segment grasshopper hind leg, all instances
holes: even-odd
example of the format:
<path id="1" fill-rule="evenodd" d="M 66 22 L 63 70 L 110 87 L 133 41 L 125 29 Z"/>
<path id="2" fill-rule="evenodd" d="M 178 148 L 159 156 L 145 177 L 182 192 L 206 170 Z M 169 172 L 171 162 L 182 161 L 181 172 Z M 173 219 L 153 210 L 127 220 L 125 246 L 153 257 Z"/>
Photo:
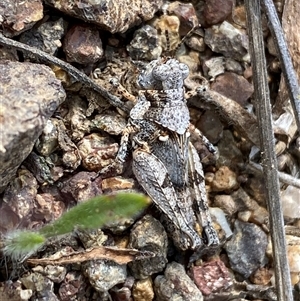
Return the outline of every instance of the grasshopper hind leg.
<path id="1" fill-rule="evenodd" d="M 167 170 L 163 163 L 154 155 L 151 153 L 141 149 L 136 149 L 133 154 L 133 171 L 139 183 L 151 198 L 156 205 L 164 214 L 166 216 L 168 225 L 173 225 L 176 230 L 174 232 L 178 233 L 177 237 L 179 241 L 178 242 L 179 248 L 185 250 L 189 248 L 196 249 L 202 245 L 202 240 L 198 234 L 188 222 L 178 205 L 180 201 L 177 192 L 172 183 Z"/>

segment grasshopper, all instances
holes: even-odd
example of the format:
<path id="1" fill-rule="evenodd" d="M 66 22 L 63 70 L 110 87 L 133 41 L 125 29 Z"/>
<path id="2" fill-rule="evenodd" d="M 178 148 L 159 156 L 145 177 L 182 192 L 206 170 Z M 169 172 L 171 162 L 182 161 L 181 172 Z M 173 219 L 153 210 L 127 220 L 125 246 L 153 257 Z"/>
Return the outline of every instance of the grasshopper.
<path id="1" fill-rule="evenodd" d="M 202 165 L 196 150 L 189 141 L 190 131 L 189 112 L 184 95 L 183 82 L 190 72 L 186 64 L 180 63 L 175 59 L 169 58 L 162 58 L 150 62 L 139 76 L 138 84 L 141 88 L 136 104 L 130 112 L 128 124 L 123 134 L 119 151 L 116 158 L 116 162 L 123 164 L 127 156 L 130 142 L 133 150 L 133 172 L 139 183 L 164 215 L 169 232 L 176 246 L 183 250 L 190 249 L 196 250 L 201 248 L 205 245 L 210 246 L 217 246 L 219 242 L 217 233 L 213 227 L 208 207 Z M 214 151 L 213 147 L 205 137 L 198 133 L 210 150 Z M 202 229 L 201 234 L 196 230 L 198 222 Z"/>

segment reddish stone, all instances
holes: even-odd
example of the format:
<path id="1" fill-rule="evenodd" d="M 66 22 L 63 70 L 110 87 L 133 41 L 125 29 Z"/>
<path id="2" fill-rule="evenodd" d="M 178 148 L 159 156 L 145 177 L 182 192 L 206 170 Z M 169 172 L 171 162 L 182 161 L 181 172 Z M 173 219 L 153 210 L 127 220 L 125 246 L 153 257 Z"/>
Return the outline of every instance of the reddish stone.
<path id="1" fill-rule="evenodd" d="M 211 293 L 215 293 L 228 288 L 233 285 L 232 279 L 228 270 L 222 261 L 217 260 L 210 262 L 206 263 L 201 266 L 194 266 L 191 270 L 192 277 L 195 283 L 202 293 L 204 295 L 210 295 Z"/>
<path id="2" fill-rule="evenodd" d="M 235 5 L 235 0 L 207 0 L 204 8 L 203 15 L 207 24 L 212 25 L 223 22 L 226 18 L 232 14 L 232 11 Z"/>
<path id="3" fill-rule="evenodd" d="M 76 62 L 80 64 L 88 64 L 97 62 L 103 55 L 102 43 L 97 29 L 83 25 L 74 25 L 68 32 L 65 38 L 64 43 L 64 51 L 69 62 Z"/>
<path id="4" fill-rule="evenodd" d="M 248 104 L 248 99 L 250 98 L 254 91 L 253 85 L 248 82 L 244 77 L 230 72 L 225 72 L 225 73 L 217 77 L 215 81 L 211 84 L 211 89 L 231 99 L 232 99 L 238 103 L 243 107 Z"/>
<path id="5" fill-rule="evenodd" d="M 8 0 L 1 0 L 0 9 L 0 15 L 2 20 L 0 22 L 2 26 L 5 36 L 13 37 L 33 27 L 35 23 L 43 18 L 43 5 L 41 0 Z"/>
<path id="6" fill-rule="evenodd" d="M 196 26 L 198 26 L 198 21 L 195 10 L 192 4 L 190 3 L 184 3 L 178 1 L 171 3 L 168 8 L 168 10 L 170 14 L 174 14 L 179 18 L 180 22 L 180 34 L 181 36 L 185 36 L 188 32 Z"/>
<path id="7" fill-rule="evenodd" d="M 272 272 L 267 268 L 263 267 L 258 269 L 251 275 L 250 279 L 252 283 L 259 285 L 268 285 L 270 282 L 272 276 Z"/>

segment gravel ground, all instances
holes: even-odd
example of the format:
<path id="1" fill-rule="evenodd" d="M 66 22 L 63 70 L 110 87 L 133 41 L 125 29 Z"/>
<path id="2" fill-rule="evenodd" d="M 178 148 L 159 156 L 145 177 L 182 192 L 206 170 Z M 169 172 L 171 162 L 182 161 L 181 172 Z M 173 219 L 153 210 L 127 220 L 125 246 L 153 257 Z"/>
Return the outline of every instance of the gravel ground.
<path id="1" fill-rule="evenodd" d="M 138 180 L 134 175 L 134 157 L 130 151 L 121 167 L 115 163 L 130 111 L 141 94 L 136 79 L 149 62 L 165 57 L 171 57 L 188 66 L 189 72 L 184 84 L 191 121 L 190 138 L 201 160 L 204 172 L 205 188 L 213 226 L 221 243 L 217 246 L 204 246 L 193 251 L 189 246 L 186 251 L 179 243 L 182 235 L 164 213 L 164 206 L 152 204 L 141 214 L 133 218 L 113 221 L 103 228 L 87 232 L 75 228 L 73 233 L 48 240 L 45 246 L 30 257 L 41 261 L 31 262 L 14 260 L 3 255 L 0 273 L 0 300 L 114 300 L 118 301 L 209 300 L 277 300 L 264 177 L 259 168 L 261 164 L 259 134 L 253 98 L 254 91 L 244 1 L 235 0 L 167 2 L 163 0 L 103 1 L 4 1 L 0 6 L 0 22 L 3 35 L 43 52 L 34 52 L 30 47 L 21 52 L 20 46 L 6 47 L 0 35 L 0 88 L 1 114 L 0 175 L 1 208 L 0 232 L 2 241 L 7 234 L 18 229 L 36 230 L 60 217 L 66 210 L 95 196 L 123 191 L 143 192 L 143 174 Z M 263 13 L 262 17 L 277 161 L 281 177 L 288 174 L 296 184 L 280 181 L 281 198 L 286 232 L 287 252 L 295 301 L 300 299 L 300 183 L 300 143 L 295 120 L 288 98 L 275 48 Z M 300 4 L 295 0 L 287 3 L 275 2 L 285 32 L 289 32 L 287 39 L 296 72 L 299 76 L 300 18 Z M 53 254 L 60 258 L 78 251 L 80 256 L 68 263 L 43 261 Z M 90 260 L 89 248 L 101 248 L 105 259 Z M 204 134 L 217 151 L 214 155 L 199 137 L 197 130 Z M 187 213 L 186 219 L 195 219 L 194 208 L 187 201 L 183 210 Z M 180 168 L 173 159 L 165 159 L 175 172 Z M 203 232 L 202 225 L 196 223 L 198 236 Z"/>

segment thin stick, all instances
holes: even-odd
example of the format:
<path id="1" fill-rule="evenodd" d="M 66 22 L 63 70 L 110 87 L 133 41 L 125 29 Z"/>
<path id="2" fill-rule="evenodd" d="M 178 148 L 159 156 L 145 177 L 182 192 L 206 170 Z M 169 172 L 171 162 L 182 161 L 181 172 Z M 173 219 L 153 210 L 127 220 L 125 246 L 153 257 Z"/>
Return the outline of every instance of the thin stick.
<path id="1" fill-rule="evenodd" d="M 197 107 L 202 108 L 202 106 L 207 107 L 207 105 L 214 111 L 221 115 L 229 124 L 233 125 L 239 134 L 258 147 L 260 147 L 260 142 L 258 136 L 258 126 L 257 121 L 254 115 L 245 110 L 243 107 L 233 100 L 228 98 L 221 94 L 208 88 L 205 84 L 204 86 L 201 85 L 195 92 L 199 98 L 195 101 L 192 97 L 189 101 L 189 103 Z M 194 95 L 194 92 L 186 92 L 187 98 Z"/>
<path id="2" fill-rule="evenodd" d="M 287 254 L 283 218 L 280 197 L 279 183 L 273 131 L 272 124 L 272 118 L 266 67 L 263 36 L 262 32 L 260 4 L 260 0 L 246 0 L 245 3 L 247 14 L 247 23 L 249 32 L 250 50 L 252 60 L 253 74 L 253 82 L 254 86 L 257 117 L 260 130 L 260 140 L 263 162 L 263 169 L 265 178 L 267 203 L 268 207 L 270 223 L 270 230 L 273 250 L 276 287 L 279 301 L 289 301 L 293 300 Z"/>
<path id="3" fill-rule="evenodd" d="M 103 97 L 108 100 L 110 104 L 123 110 L 124 111 L 129 112 L 129 110 L 121 100 L 96 83 L 90 78 L 88 76 L 71 65 L 45 52 L 38 49 L 16 41 L 8 38 L 4 37 L 0 31 L 0 44 L 17 49 L 18 50 L 29 54 L 45 62 L 50 63 L 56 65 L 60 67 L 64 70 L 76 80 L 86 85 L 91 88 L 97 92 Z"/>
<path id="4" fill-rule="evenodd" d="M 295 71 L 293 67 L 292 60 L 285 40 L 284 35 L 274 4 L 272 0 L 263 0 L 264 8 L 268 17 L 269 22 L 269 26 L 280 61 L 283 74 L 287 88 L 290 100 L 293 108 L 298 130 L 300 133 L 300 89 L 299 85 Z M 293 22 L 293 20 L 290 21 Z"/>
<path id="5" fill-rule="evenodd" d="M 279 179 L 281 183 L 286 183 L 284 184 L 290 185 L 295 187 L 300 188 L 300 179 L 298 179 L 288 174 L 279 171 L 278 174 Z M 261 175 L 263 172 L 263 167 L 260 165 L 253 162 L 248 162 L 250 163 L 246 165 L 246 170 L 249 172 L 259 172 Z"/>

